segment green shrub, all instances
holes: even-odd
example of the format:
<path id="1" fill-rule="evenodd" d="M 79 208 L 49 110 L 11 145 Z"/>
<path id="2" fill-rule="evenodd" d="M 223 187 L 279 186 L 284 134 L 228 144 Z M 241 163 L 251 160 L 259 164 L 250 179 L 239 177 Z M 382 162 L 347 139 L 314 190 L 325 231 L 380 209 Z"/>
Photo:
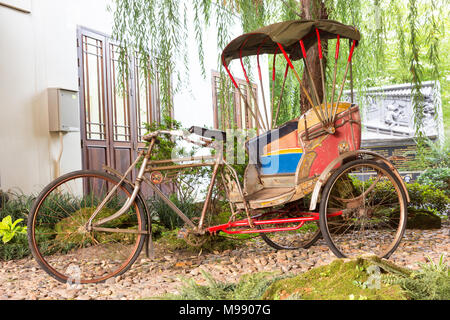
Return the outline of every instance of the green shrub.
<path id="1" fill-rule="evenodd" d="M 408 276 L 404 275 L 388 275 L 383 277 L 383 282 L 389 284 L 395 284 L 400 285 L 410 299 L 415 300 L 450 300 L 450 275 L 448 266 L 445 261 L 445 255 L 442 255 L 437 263 L 434 263 L 431 258 L 428 258 L 429 262 L 428 264 L 420 263 L 421 267 L 420 270 L 413 272 Z"/>
<path id="2" fill-rule="evenodd" d="M 166 228 L 166 229 L 173 230 L 177 228 L 183 227 L 185 223 L 173 210 L 170 206 L 159 197 L 156 196 L 148 201 L 148 206 L 152 216 L 158 223 Z M 169 198 L 187 217 L 191 219 L 199 215 L 199 210 L 197 205 L 192 198 L 180 198 L 175 194 L 171 194 Z"/>
<path id="3" fill-rule="evenodd" d="M 409 162 L 410 169 L 415 170 L 424 170 L 430 168 L 450 168 L 450 140 L 447 138 L 443 146 L 439 140 L 433 141 L 428 138 L 426 138 L 421 141 L 416 141 L 419 147 L 417 151 L 409 151 L 404 155 L 414 155 L 415 159 Z"/>
<path id="4" fill-rule="evenodd" d="M 259 300 L 267 288 L 275 281 L 282 279 L 282 276 L 275 276 L 268 273 L 263 273 L 249 274 L 242 276 L 238 283 L 227 283 L 216 280 L 209 274 L 202 271 L 203 276 L 208 283 L 205 285 L 199 285 L 192 279 L 188 280 L 184 280 L 185 284 L 181 289 L 181 293 L 177 295 L 169 294 L 165 296 L 166 299 L 185 300 Z"/>
<path id="5" fill-rule="evenodd" d="M 25 257 L 29 255 L 30 251 L 28 247 L 27 236 L 27 227 L 20 225 L 23 219 L 18 219 L 13 222 L 12 216 L 5 216 L 0 223 L 0 237 L 3 243 L 0 246 L 0 260 L 6 261 L 16 259 L 20 259 Z"/>
<path id="6" fill-rule="evenodd" d="M 5 244 L 11 241 L 16 235 L 21 234 L 26 234 L 27 228 L 28 227 L 24 226 L 26 227 L 18 225 L 24 220 L 22 219 L 17 219 L 17 220 L 13 222 L 11 216 L 7 216 L 1 221 L 0 222 L 0 237 L 2 237 L 2 240 L 4 244 Z"/>
<path id="7" fill-rule="evenodd" d="M 429 210 L 441 215 L 447 214 L 449 209 L 450 201 L 449 197 L 447 197 L 443 191 L 438 189 L 434 186 L 416 183 L 411 184 L 407 184 L 407 188 L 411 201 L 409 206 L 418 209 L 424 209 Z"/>
<path id="8" fill-rule="evenodd" d="M 433 184 L 428 184 L 416 182 L 414 183 L 406 184 L 406 185 L 411 201 L 409 204 L 409 208 L 429 210 L 438 214 L 442 215 L 447 213 L 449 209 L 450 201 L 449 197 L 441 190 Z M 397 195 L 392 185 L 389 181 L 382 181 L 384 180 L 378 182 L 375 188 L 375 192 L 372 196 L 373 203 L 381 202 L 388 203 L 396 201 Z M 355 189 L 360 190 L 366 189 L 374 183 L 374 179 L 363 182 L 352 176 L 352 182 Z"/>
<path id="9" fill-rule="evenodd" d="M 0 260 L 3 261 L 16 260 L 24 258 L 31 255 L 28 245 L 27 236 L 24 234 L 20 234 L 15 237 L 9 242 L 5 244 L 0 244 Z"/>
<path id="10" fill-rule="evenodd" d="M 30 210 L 32 205 L 35 198 L 34 196 L 27 196 L 23 194 L 15 193 L 11 193 L 9 194 L 3 194 L 1 198 L 2 204 L 0 207 L 0 220 L 10 215 L 13 220 L 22 219 L 26 219 Z"/>
<path id="11" fill-rule="evenodd" d="M 2 209 L 6 203 L 7 201 L 8 203 L 9 197 L 6 193 L 5 193 L 0 190 L 0 210 L 2 210 Z"/>
<path id="12" fill-rule="evenodd" d="M 450 168 L 446 167 L 444 168 L 432 168 L 428 169 L 418 177 L 417 182 L 421 184 L 429 185 L 441 190 L 448 196 L 450 196 Z"/>

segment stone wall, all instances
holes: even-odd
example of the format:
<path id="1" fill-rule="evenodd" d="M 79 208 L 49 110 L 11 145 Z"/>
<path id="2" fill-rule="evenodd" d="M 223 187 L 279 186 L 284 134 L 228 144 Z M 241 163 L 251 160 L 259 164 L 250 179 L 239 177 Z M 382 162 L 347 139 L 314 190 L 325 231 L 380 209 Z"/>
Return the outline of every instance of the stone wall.
<path id="1" fill-rule="evenodd" d="M 420 172 L 409 172 L 408 163 L 415 158 L 417 150 L 415 139 L 414 113 L 411 98 L 411 84 L 402 84 L 372 88 L 368 88 L 364 93 L 355 93 L 353 99 L 361 108 L 362 126 L 362 148 L 371 150 L 389 158 L 394 156 L 393 161 L 396 166 L 408 180 L 417 177 Z M 444 129 L 439 82 L 429 81 L 423 83 L 421 91 L 424 97 L 424 106 L 425 118 L 423 128 L 424 135 L 434 141 L 444 141 Z M 346 100 L 350 102 L 350 92 L 346 91 Z"/>

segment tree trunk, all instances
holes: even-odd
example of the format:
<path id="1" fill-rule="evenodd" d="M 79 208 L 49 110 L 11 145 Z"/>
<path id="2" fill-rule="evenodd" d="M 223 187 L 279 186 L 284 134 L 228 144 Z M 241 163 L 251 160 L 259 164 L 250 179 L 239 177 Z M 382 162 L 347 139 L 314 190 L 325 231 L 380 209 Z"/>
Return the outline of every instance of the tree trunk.
<path id="1" fill-rule="evenodd" d="M 321 104 L 323 101 L 322 74 L 320 68 L 320 64 L 318 50 L 318 46 L 312 46 L 307 52 L 307 63 L 311 73 L 311 75 L 314 80 L 315 87 L 317 90 L 317 94 L 320 100 L 317 104 Z M 307 20 L 324 19 L 328 19 L 328 14 L 324 2 L 321 0 L 300 0 L 301 18 Z M 305 69 L 302 81 L 314 103 L 315 99 L 315 95 L 310 83 L 309 77 Z M 302 114 L 312 108 L 312 107 L 302 89 L 300 98 L 301 112 Z M 328 43 L 322 40 L 322 49 L 324 53 L 323 58 L 323 67 L 326 68 L 327 59 L 325 53 L 327 50 Z M 325 76 L 325 69 L 323 73 Z"/>

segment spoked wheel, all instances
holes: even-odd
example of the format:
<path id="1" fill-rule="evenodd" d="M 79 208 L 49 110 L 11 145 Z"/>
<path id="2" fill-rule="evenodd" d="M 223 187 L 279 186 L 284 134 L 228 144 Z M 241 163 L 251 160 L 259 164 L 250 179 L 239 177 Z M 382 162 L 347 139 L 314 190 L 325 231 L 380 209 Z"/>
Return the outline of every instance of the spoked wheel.
<path id="1" fill-rule="evenodd" d="M 260 236 L 267 244 L 277 250 L 294 250 L 311 247 L 321 237 L 321 233 L 318 221 L 308 221 L 299 229 L 291 231 L 279 231 L 267 233 L 261 233 Z M 304 217 L 304 214 L 300 215 L 292 212 L 287 213 L 279 212 L 274 212 L 263 216 L 260 220 L 282 219 Z M 290 227 L 294 228 L 298 226 L 300 222 L 292 222 L 294 223 L 282 224 L 275 224 L 259 225 L 258 228 L 271 228 Z"/>
<path id="2" fill-rule="evenodd" d="M 372 160 L 365 160 L 361 159 L 350 162 L 339 168 L 329 179 L 323 191 L 320 207 L 320 227 L 324 238 L 328 245 L 335 255 L 341 258 L 348 257 L 354 257 L 364 254 L 374 254 L 381 258 L 388 258 L 397 248 L 405 231 L 407 216 L 407 199 L 399 180 L 386 165 Z"/>
<path id="3" fill-rule="evenodd" d="M 104 231 L 88 231 L 86 225 L 93 213 L 109 192 L 121 181 L 117 178 L 104 172 L 90 171 L 78 171 L 66 175 L 59 178 L 46 187 L 35 201 L 30 213 L 28 221 L 28 233 L 29 245 L 33 255 L 41 267 L 54 278 L 61 282 L 80 283 L 96 283 L 121 274 L 128 270 L 137 258 L 143 246 L 145 239 L 145 235 L 139 232 L 145 232 L 146 225 L 143 205 L 137 199 L 132 205 L 128 212 L 117 218 L 100 226 Z M 123 183 L 118 188 L 109 199 L 92 222 L 94 223 L 112 215 L 118 211 L 132 194 L 131 188 Z"/>

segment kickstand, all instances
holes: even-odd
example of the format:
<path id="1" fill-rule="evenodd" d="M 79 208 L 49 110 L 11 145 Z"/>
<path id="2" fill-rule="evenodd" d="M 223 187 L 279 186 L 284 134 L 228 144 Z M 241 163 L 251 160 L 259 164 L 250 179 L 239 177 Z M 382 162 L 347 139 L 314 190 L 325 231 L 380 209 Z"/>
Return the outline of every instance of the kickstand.
<path id="1" fill-rule="evenodd" d="M 155 255 L 154 254 L 154 247 L 153 242 L 151 228 L 151 224 L 148 229 L 148 235 L 146 241 L 145 251 L 147 258 L 154 259 Z"/>

